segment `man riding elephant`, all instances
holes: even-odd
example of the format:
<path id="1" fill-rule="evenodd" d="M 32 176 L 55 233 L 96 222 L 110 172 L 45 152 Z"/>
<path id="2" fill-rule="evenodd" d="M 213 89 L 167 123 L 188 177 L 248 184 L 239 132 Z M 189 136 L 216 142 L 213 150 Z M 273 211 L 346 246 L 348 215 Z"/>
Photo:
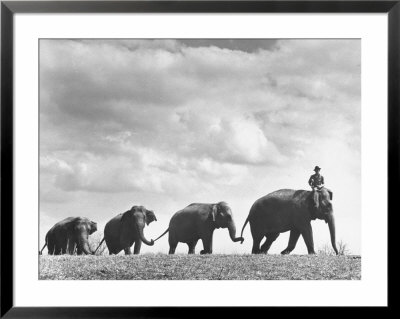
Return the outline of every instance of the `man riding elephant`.
<path id="1" fill-rule="evenodd" d="M 314 167 L 315 174 L 311 175 L 308 182 L 311 187 L 313 192 L 314 206 L 315 209 L 318 209 L 319 205 L 319 194 L 320 190 L 324 187 L 324 178 L 320 173 L 321 168 L 317 166 Z"/>

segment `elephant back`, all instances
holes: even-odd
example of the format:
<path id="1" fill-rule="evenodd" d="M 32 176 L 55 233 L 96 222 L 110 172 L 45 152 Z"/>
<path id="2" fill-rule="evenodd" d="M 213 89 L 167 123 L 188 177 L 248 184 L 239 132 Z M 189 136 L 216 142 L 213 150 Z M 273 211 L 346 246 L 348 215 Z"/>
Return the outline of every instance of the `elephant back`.
<path id="1" fill-rule="evenodd" d="M 256 200 L 252 206 L 249 215 L 250 219 L 254 218 L 256 215 L 263 214 L 272 210 L 279 211 L 286 208 L 292 208 L 303 209 L 304 203 L 308 203 L 311 192 L 304 190 L 285 189 L 281 189 L 270 193 Z"/>

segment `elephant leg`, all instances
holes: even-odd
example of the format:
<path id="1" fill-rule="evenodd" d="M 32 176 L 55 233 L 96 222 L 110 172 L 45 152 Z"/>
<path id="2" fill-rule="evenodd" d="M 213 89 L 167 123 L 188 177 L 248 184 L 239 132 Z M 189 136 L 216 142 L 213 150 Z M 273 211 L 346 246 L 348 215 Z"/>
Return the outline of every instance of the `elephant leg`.
<path id="1" fill-rule="evenodd" d="M 62 242 L 60 247 L 61 251 L 61 254 L 66 254 L 68 253 L 68 249 L 69 241 L 68 239 Z"/>
<path id="2" fill-rule="evenodd" d="M 204 237 L 202 238 L 203 246 L 204 249 L 199 253 L 201 254 L 212 254 L 212 243 L 213 245 L 212 238 L 213 240 L 212 235 L 210 236 Z"/>
<path id="3" fill-rule="evenodd" d="M 72 247 L 73 254 L 80 255 L 84 254 L 83 253 L 82 249 L 79 248 L 78 244 L 75 245 L 75 243 Z"/>
<path id="4" fill-rule="evenodd" d="M 134 254 L 139 254 L 140 252 L 141 247 L 142 243 L 143 242 L 139 239 L 135 241 L 134 248 Z"/>
<path id="5" fill-rule="evenodd" d="M 268 233 L 266 237 L 266 241 L 265 242 L 261 247 L 260 252 L 266 254 L 270 248 L 273 242 L 277 239 L 280 234 L 278 233 Z"/>
<path id="6" fill-rule="evenodd" d="M 169 255 L 170 254 L 174 254 L 177 246 L 177 243 L 172 244 L 170 243 Z"/>
<path id="7" fill-rule="evenodd" d="M 130 247 L 126 247 L 128 248 L 124 248 L 124 251 L 125 255 L 131 255 L 131 252 Z"/>
<path id="8" fill-rule="evenodd" d="M 60 255 L 62 254 L 62 250 L 61 246 L 60 246 L 56 244 L 55 247 L 54 251 L 54 255 Z"/>
<path id="9" fill-rule="evenodd" d="M 58 240 L 55 245 L 55 255 L 59 255 L 66 254 L 67 250 L 67 242 L 62 240 Z"/>
<path id="10" fill-rule="evenodd" d="M 76 246 L 76 242 L 73 240 L 68 240 L 67 244 L 67 248 L 68 254 L 69 254 L 73 255 L 75 252 Z"/>
<path id="11" fill-rule="evenodd" d="M 176 238 L 175 232 L 171 231 L 170 230 L 168 239 L 169 245 L 169 254 L 174 254 L 178 243 L 177 236 Z"/>
<path id="12" fill-rule="evenodd" d="M 259 254 L 260 252 L 260 244 L 263 238 L 264 237 L 263 232 L 260 228 L 260 226 L 253 223 L 250 223 L 250 227 L 251 233 L 253 239 L 252 254 Z"/>
<path id="13" fill-rule="evenodd" d="M 87 250 L 83 244 L 82 246 L 82 242 L 78 239 L 77 241 L 73 242 L 73 247 L 74 253 L 75 251 L 77 255 L 82 255 L 87 254 Z"/>
<path id="14" fill-rule="evenodd" d="M 193 254 L 195 253 L 195 249 L 197 242 L 197 240 L 196 240 L 194 241 L 193 241 L 189 243 L 188 244 L 189 249 L 188 254 Z"/>
<path id="15" fill-rule="evenodd" d="M 67 252 L 68 241 L 68 237 L 64 236 L 63 237 L 63 233 L 62 236 L 57 237 L 56 244 L 56 250 L 58 253 L 59 254 L 66 254 Z"/>
<path id="16" fill-rule="evenodd" d="M 299 238 L 300 234 L 300 232 L 296 230 L 291 230 L 288 244 L 287 248 L 282 251 L 281 254 L 289 254 L 295 247 Z"/>
<path id="17" fill-rule="evenodd" d="M 253 233 L 253 241 L 252 254 L 259 254 L 260 252 L 260 243 L 263 237 L 264 236 L 256 235 L 256 237 Z"/>
<path id="18" fill-rule="evenodd" d="M 54 255 L 55 253 L 55 247 L 54 243 L 48 243 L 48 254 L 50 255 Z"/>
<path id="19" fill-rule="evenodd" d="M 302 231 L 301 233 L 305 242 L 306 246 L 307 246 L 308 254 L 315 254 L 314 247 L 313 238 L 313 234 L 311 224 L 310 222 Z"/>

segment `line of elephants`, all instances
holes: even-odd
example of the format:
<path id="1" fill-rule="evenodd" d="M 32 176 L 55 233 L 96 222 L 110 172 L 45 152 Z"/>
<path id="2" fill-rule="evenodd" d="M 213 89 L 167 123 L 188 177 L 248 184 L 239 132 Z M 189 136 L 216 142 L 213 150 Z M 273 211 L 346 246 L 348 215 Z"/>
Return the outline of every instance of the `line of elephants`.
<path id="1" fill-rule="evenodd" d="M 188 254 L 194 254 L 197 242 L 201 239 L 203 244 L 202 254 L 212 254 L 213 233 L 216 228 L 228 228 L 230 237 L 233 242 L 244 242 L 243 232 L 248 222 L 253 239 L 252 254 L 267 253 L 272 244 L 276 240 L 280 233 L 290 231 L 288 246 L 280 253 L 288 254 L 294 249 L 301 234 L 308 249 L 308 254 L 315 254 L 311 221 L 317 219 L 325 220 L 329 227 L 332 247 L 337 255 L 335 235 L 335 224 L 332 205 L 332 192 L 324 187 L 320 192 L 318 203 L 314 202 L 312 191 L 301 190 L 281 189 L 262 197 L 255 201 L 243 226 L 240 237 L 236 237 L 236 228 L 230 207 L 224 202 L 213 204 L 193 203 L 174 214 L 171 219 L 167 230 L 156 239 L 157 240 L 167 233 L 169 234 L 169 254 L 174 254 L 178 243 L 186 243 L 189 249 Z M 104 237 L 95 251 L 91 251 L 88 241 L 89 235 L 97 231 L 97 224 L 84 217 L 69 217 L 55 224 L 47 233 L 45 239 L 46 243 L 38 254 L 42 254 L 43 249 L 47 246 L 49 254 L 95 254 L 100 245 L 105 241 L 110 254 L 117 254 L 123 250 L 127 254 L 131 254 L 131 248 L 134 243 L 134 254 L 139 254 L 142 242 L 150 246 L 154 245 L 155 240 L 146 240 L 143 230 L 145 226 L 157 220 L 154 212 L 142 206 L 133 206 L 131 209 L 112 218 L 106 225 L 104 229 Z M 260 246 L 261 241 L 265 237 L 265 242 Z"/>

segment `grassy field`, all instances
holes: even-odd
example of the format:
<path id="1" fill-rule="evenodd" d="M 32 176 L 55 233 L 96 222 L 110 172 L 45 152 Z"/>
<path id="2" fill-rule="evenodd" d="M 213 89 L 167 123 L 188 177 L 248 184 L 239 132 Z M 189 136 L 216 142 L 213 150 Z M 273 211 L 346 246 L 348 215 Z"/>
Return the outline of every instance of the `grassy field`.
<path id="1" fill-rule="evenodd" d="M 361 256 L 292 255 L 189 255 L 144 254 L 136 256 L 127 256 L 121 255 L 115 256 L 40 256 L 40 271 L 39 278 L 45 280 L 183 280 L 187 279 L 192 280 L 354 280 L 361 279 Z"/>

